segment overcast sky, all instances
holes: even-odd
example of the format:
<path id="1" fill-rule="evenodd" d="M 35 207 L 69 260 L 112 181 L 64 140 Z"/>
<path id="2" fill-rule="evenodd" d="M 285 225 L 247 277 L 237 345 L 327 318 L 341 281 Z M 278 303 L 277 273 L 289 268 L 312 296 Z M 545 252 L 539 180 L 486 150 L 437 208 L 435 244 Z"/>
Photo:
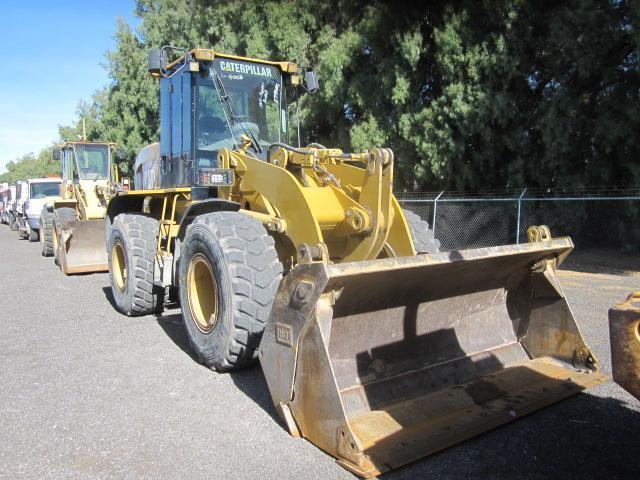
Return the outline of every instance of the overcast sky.
<path id="1" fill-rule="evenodd" d="M 133 13 L 135 6 L 133 0 L 58 0 L 32 0 L 19 2 L 3 1 L 0 5 L 0 43 L 4 65 L 0 79 L 0 173 L 4 173 L 7 162 L 29 152 L 37 153 L 57 139 L 57 125 L 68 124 L 74 119 L 76 106 L 81 99 L 89 100 L 93 92 L 109 82 L 103 66 L 106 62 L 105 52 L 113 47 L 117 18 L 122 17 L 130 24 L 134 24 Z"/>

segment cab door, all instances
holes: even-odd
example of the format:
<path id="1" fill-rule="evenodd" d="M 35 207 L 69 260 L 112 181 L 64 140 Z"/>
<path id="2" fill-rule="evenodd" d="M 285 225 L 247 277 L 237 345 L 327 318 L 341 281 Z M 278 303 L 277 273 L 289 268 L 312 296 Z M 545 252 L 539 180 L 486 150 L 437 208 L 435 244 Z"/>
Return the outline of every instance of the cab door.
<path id="1" fill-rule="evenodd" d="M 161 93 L 160 97 L 161 123 L 160 147 L 161 151 L 161 172 L 160 187 L 167 188 L 192 185 L 192 161 L 193 157 L 192 150 L 192 74 L 184 66 L 171 77 L 161 79 Z"/>

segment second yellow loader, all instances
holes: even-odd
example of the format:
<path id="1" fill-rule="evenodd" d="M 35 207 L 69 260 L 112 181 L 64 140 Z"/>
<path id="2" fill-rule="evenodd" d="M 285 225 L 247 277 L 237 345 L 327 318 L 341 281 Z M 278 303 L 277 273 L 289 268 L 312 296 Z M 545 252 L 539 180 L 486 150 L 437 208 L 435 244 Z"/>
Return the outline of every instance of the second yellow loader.
<path id="1" fill-rule="evenodd" d="M 116 151 L 115 144 L 104 142 L 91 142 L 84 139 L 78 141 L 66 142 L 54 149 L 54 159 L 61 161 L 62 171 L 62 179 L 60 197 L 44 208 L 41 215 L 42 228 L 44 233 L 41 237 L 41 251 L 43 256 L 53 256 L 56 263 L 65 274 L 97 272 L 108 270 L 105 242 L 105 214 L 108 201 L 118 189 L 127 189 L 128 179 L 120 179 L 113 158 Z"/>

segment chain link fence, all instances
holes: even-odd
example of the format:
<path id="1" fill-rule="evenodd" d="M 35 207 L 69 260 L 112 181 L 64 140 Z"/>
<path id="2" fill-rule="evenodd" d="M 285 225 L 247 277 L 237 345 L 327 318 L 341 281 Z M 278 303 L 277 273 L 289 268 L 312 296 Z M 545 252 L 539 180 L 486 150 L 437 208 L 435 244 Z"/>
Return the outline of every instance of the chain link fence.
<path id="1" fill-rule="evenodd" d="M 398 196 L 403 208 L 413 211 L 429 223 L 434 230 L 435 235 L 441 242 L 441 250 L 445 251 L 526 242 L 528 226 L 537 225 L 548 225 L 554 237 L 571 236 L 577 249 L 613 249 L 622 253 L 640 253 L 640 190 L 624 190 L 560 192 L 530 191 L 526 190 L 499 195 L 488 192 L 474 196 L 445 192 L 417 193 Z"/>

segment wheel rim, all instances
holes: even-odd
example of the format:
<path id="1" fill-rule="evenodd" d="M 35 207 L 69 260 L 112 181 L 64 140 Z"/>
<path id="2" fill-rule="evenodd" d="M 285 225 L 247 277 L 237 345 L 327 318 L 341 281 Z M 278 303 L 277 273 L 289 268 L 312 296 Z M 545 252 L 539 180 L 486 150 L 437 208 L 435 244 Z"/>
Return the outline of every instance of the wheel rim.
<path id="1" fill-rule="evenodd" d="M 187 278 L 187 292 L 189 308 L 196 327 L 203 333 L 208 333 L 212 331 L 217 323 L 218 315 L 218 293 L 217 282 L 211 265 L 207 258 L 202 254 L 198 253 L 190 261 Z"/>
<path id="2" fill-rule="evenodd" d="M 125 254 L 123 246 L 120 240 L 116 240 L 112 248 L 112 269 L 115 286 L 119 292 L 124 292 L 126 287 L 127 275 L 127 270 Z"/>

